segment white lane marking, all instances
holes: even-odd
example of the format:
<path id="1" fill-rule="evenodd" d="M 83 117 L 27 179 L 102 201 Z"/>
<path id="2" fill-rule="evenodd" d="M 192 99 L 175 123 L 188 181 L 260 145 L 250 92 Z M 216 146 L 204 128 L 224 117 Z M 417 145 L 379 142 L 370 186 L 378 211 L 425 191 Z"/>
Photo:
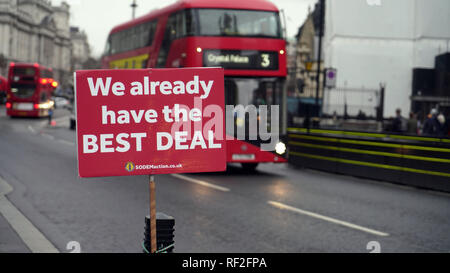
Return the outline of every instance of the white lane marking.
<path id="1" fill-rule="evenodd" d="M 58 123 L 61 122 L 63 122 L 69 119 L 69 116 L 61 116 L 63 117 L 54 118 L 53 120 Z"/>
<path id="2" fill-rule="evenodd" d="M 230 191 L 230 189 L 220 186 L 216 185 L 200 180 L 188 177 L 188 176 L 177 174 L 170 174 L 173 176 L 180 179 L 200 185 L 218 190 L 226 192 Z"/>
<path id="3" fill-rule="evenodd" d="M 8 222 L 11 226 L 16 232 L 22 240 L 33 253 L 59 253 L 58 249 L 24 216 L 6 197 L 4 194 L 8 193 L 12 191 L 12 187 L 1 178 L 0 179 L 0 184 L 2 184 L 2 188 L 11 188 L 5 192 L 0 193 L 0 213 Z"/>
<path id="4" fill-rule="evenodd" d="M 62 143 L 67 145 L 74 146 L 75 144 L 75 143 L 68 141 L 67 141 L 63 139 L 58 139 L 58 141 Z"/>
<path id="5" fill-rule="evenodd" d="M 31 132 L 31 133 L 35 134 L 36 132 L 33 127 L 29 125 L 28 128 Z"/>
<path id="6" fill-rule="evenodd" d="M 54 140 L 54 136 L 47 134 L 44 133 L 41 135 L 49 139 Z"/>
<path id="7" fill-rule="evenodd" d="M 6 195 L 12 192 L 13 190 L 12 186 L 11 186 L 5 181 L 0 177 L 0 196 Z"/>
<path id="8" fill-rule="evenodd" d="M 350 228 L 366 232 L 372 234 L 380 236 L 389 236 L 389 234 L 354 224 L 336 219 L 311 212 L 303 210 L 287 205 L 278 202 L 272 201 L 268 201 L 269 204 L 277 208 L 284 210 L 288 210 L 294 212 L 312 217 L 340 225 Z"/>

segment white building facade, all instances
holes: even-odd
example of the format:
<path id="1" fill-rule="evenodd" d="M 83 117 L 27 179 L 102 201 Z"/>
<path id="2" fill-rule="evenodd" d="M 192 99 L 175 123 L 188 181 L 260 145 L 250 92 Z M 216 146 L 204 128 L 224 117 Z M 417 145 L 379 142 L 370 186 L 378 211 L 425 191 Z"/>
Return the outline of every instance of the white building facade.
<path id="1" fill-rule="evenodd" d="M 412 87 L 412 68 L 433 68 L 436 55 L 450 51 L 450 0 L 326 0 L 325 29 L 324 44 L 323 48 L 325 67 L 337 68 L 337 88 L 379 89 L 380 83 L 385 84 L 384 117 L 395 116 L 395 108 L 400 108 L 405 117 L 410 110 L 411 103 L 410 99 Z M 324 112 L 333 113 L 334 109 L 330 105 L 341 99 L 333 95 L 333 89 L 324 98 Z M 348 104 L 352 104 L 352 96 L 346 98 Z"/>
<path id="2" fill-rule="evenodd" d="M 71 59 L 71 49 L 69 19 L 69 5 L 64 2 L 59 7 L 52 6 L 50 1 L 46 0 L 0 0 L 0 53 L 6 61 L 4 65 L 0 68 L 0 74 L 6 75 L 9 62 L 36 62 L 42 65 L 50 67 L 54 70 L 54 76 L 58 81 L 63 82 L 70 77 Z"/>

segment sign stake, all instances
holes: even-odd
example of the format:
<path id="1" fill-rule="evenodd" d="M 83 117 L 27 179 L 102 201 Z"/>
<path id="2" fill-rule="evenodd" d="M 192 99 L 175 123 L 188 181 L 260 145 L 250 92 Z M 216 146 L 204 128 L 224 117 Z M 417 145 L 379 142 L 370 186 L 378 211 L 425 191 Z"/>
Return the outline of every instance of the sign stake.
<path id="1" fill-rule="evenodd" d="M 151 245 L 150 252 L 152 253 L 156 253 L 157 249 L 156 226 L 156 207 L 155 190 L 155 186 L 154 175 L 149 175 L 149 180 L 150 200 L 150 237 Z"/>

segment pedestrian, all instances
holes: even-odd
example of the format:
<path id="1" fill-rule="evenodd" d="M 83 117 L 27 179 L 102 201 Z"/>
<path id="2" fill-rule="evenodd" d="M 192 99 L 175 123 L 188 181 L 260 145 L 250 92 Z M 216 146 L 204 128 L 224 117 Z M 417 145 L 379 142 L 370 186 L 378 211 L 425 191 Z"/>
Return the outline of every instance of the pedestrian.
<path id="1" fill-rule="evenodd" d="M 52 119 L 54 108 L 55 107 L 51 107 L 48 111 L 48 125 L 52 126 L 50 125 L 52 125 Z"/>
<path id="2" fill-rule="evenodd" d="M 357 119 L 362 120 L 366 120 L 366 114 L 361 110 L 359 110 L 357 117 Z"/>
<path id="3" fill-rule="evenodd" d="M 407 125 L 406 119 L 401 116 L 401 110 L 402 109 L 398 108 L 396 110 L 396 116 L 393 121 L 392 127 L 392 131 L 400 133 L 406 131 L 406 123 Z"/>
<path id="4" fill-rule="evenodd" d="M 410 134 L 417 134 L 418 132 L 418 121 L 416 117 L 416 114 L 412 112 L 410 112 L 409 117 L 409 119 L 407 123 L 407 132 Z"/>
<path id="5" fill-rule="evenodd" d="M 334 111 L 333 114 L 332 119 L 333 125 L 337 130 L 338 126 L 338 116 L 336 111 Z"/>
<path id="6" fill-rule="evenodd" d="M 446 118 L 445 117 L 442 113 L 437 116 L 438 125 L 437 136 L 442 137 L 446 137 L 448 134 L 448 129 L 447 127 L 448 123 L 446 122 Z"/>
<path id="7" fill-rule="evenodd" d="M 433 136 L 437 136 L 440 126 L 439 122 L 437 119 L 437 115 L 438 113 L 436 109 L 434 107 L 430 112 L 427 119 L 424 124 L 423 131 L 423 135 Z"/>

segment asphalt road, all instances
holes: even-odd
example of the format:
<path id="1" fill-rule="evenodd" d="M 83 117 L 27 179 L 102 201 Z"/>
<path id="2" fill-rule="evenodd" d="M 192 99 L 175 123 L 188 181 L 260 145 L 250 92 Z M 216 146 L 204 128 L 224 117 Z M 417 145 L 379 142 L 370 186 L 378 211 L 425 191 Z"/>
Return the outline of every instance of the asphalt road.
<path id="1" fill-rule="evenodd" d="M 297 169 L 284 164 L 269 164 L 259 166 L 256 173 L 246 173 L 237 166 L 231 166 L 225 173 L 184 174 L 179 176 L 167 175 L 156 175 L 156 194 L 157 210 L 175 217 L 175 252 L 368 252 L 368 242 L 377 241 L 382 252 L 450 252 L 450 195 L 375 181 L 331 174 L 305 169 Z M 148 211 L 148 177 L 140 176 L 82 179 L 77 176 L 76 143 L 75 132 L 68 129 L 68 111 L 56 109 L 55 116 L 58 125 L 51 127 L 46 124 L 46 119 L 12 119 L 5 116 L 5 110 L 3 104 L 0 108 L 0 176 L 15 189 L 7 198 L 62 252 L 66 252 L 67 243 L 74 240 L 80 243 L 82 252 L 142 252 L 141 245 L 144 229 L 144 218 Z"/>

